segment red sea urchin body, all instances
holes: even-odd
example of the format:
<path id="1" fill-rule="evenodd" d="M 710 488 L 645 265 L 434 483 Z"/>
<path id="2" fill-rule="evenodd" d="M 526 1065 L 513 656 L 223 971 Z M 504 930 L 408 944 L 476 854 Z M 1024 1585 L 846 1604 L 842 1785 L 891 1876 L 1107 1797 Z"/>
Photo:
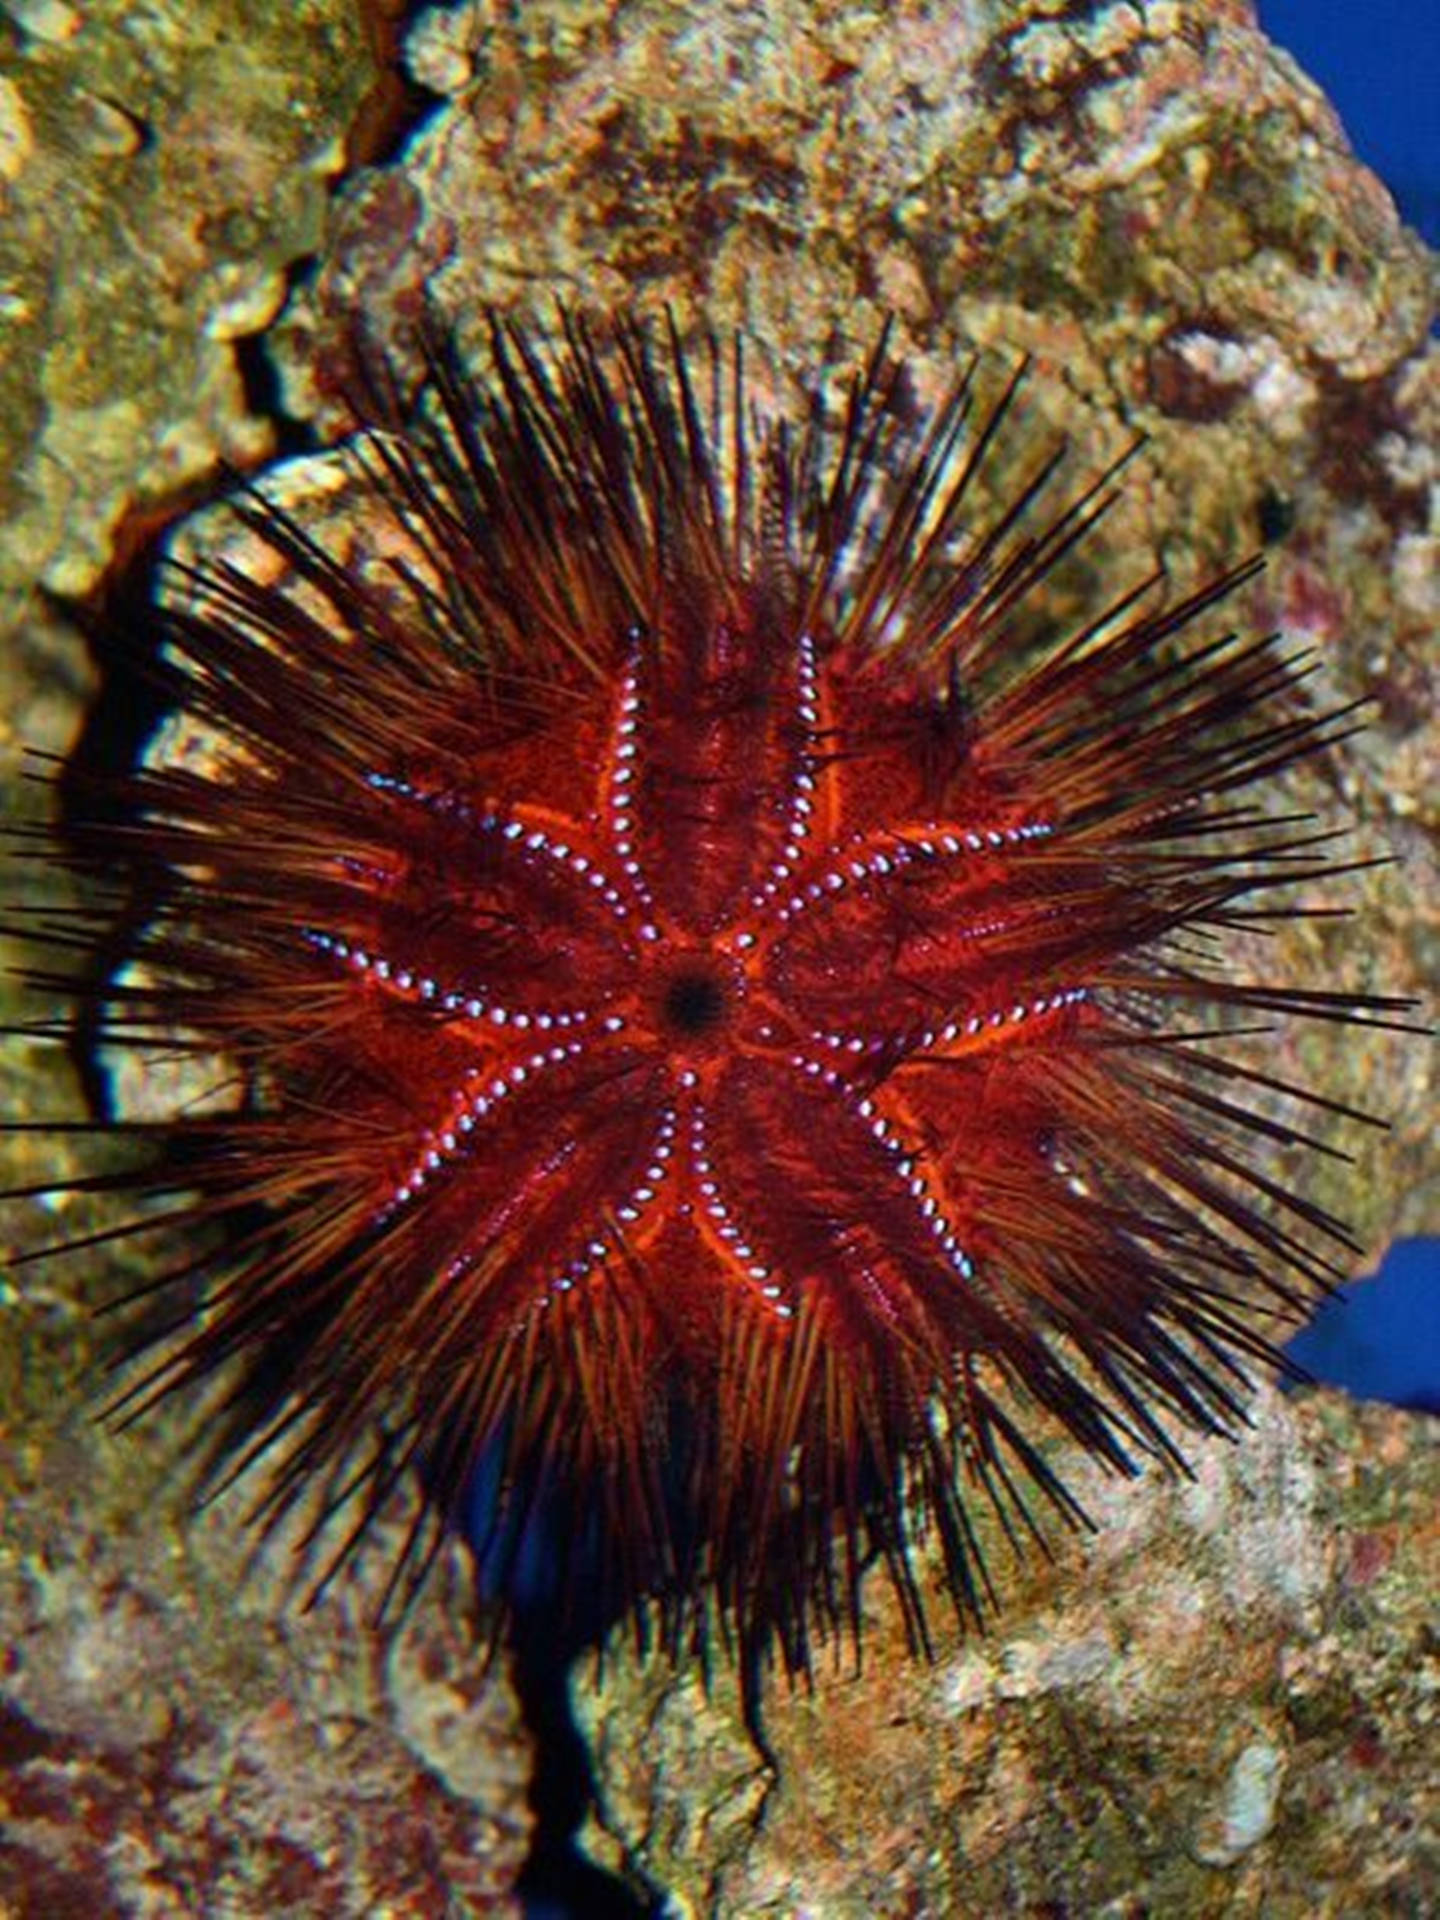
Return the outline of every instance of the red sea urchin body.
<path id="1" fill-rule="evenodd" d="M 1025 1484 L 1069 1511 L 1034 1442 L 1055 1423 L 1113 1465 L 1173 1447 L 1164 1419 L 1213 1430 L 1236 1416 L 1245 1360 L 1272 1357 L 1244 1303 L 1295 1307 L 1327 1282 L 1336 1223 L 1256 1166 L 1252 1138 L 1304 1139 L 1276 1107 L 1307 1097 L 1247 1067 L 1214 1031 L 1262 1012 L 1355 1018 L 1356 999 L 1229 978 L 1223 936 L 1272 915 L 1326 865 L 1304 827 L 1268 817 L 1257 787 L 1343 728 L 1295 700 L 1302 670 L 1278 642 L 1191 631 L 1231 583 L 1150 613 L 1133 590 L 1058 638 L 1026 630 L 1027 596 L 1105 509 L 1108 481 L 1047 516 L 1058 461 L 1043 456 L 992 523 L 967 524 L 973 477 L 1010 398 L 980 417 L 967 382 L 931 422 L 907 420 L 902 379 L 878 349 L 832 434 L 753 426 L 736 364 L 715 355 L 703 405 L 679 349 L 624 326 L 599 341 L 571 322 L 553 351 L 497 324 L 484 385 L 433 355 L 429 411 L 404 419 L 386 383 L 356 456 L 398 541 L 385 569 L 348 567 L 257 494 L 240 511 L 298 584 L 267 584 L 229 567 L 199 575 L 171 631 L 173 697 L 230 743 L 219 767 L 138 773 L 124 827 L 94 827 L 86 844 L 145 872 L 165 897 L 109 1025 L 122 1042 L 173 1036 L 240 1065 L 244 1103 L 154 1129 L 164 1153 L 127 1177 L 137 1190 L 192 1192 L 215 1234 L 206 1298 L 136 1391 L 142 1401 L 238 1360 L 245 1458 L 269 1457 L 277 1513 L 315 1473 L 368 1478 L 370 1505 L 414 1461 L 445 1508 L 488 1458 L 511 1552 L 536 1501 L 600 1545 L 593 1577 L 617 1605 L 658 1603 L 673 1640 L 714 1606 L 745 1635 L 774 1627 L 790 1664 L 804 1664 L 812 1622 L 857 1621 L 859 1569 L 878 1551 L 924 1633 L 910 1542 L 930 1522 L 957 1602 L 979 1604 L 968 1497 L 1025 1518 Z"/>

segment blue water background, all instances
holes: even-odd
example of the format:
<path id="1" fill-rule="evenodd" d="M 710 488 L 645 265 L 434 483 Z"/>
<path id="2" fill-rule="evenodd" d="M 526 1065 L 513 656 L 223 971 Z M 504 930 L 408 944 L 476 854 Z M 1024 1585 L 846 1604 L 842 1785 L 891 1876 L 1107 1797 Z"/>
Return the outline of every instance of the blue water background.
<path id="1" fill-rule="evenodd" d="M 1343 1388 L 1358 1398 L 1384 1401 L 1406 1408 L 1440 1414 L 1440 1239 L 1417 1238 L 1395 1241 L 1387 1252 L 1377 1273 L 1341 1290 L 1287 1346 L 1288 1356 L 1316 1381 Z"/>
<path id="2" fill-rule="evenodd" d="M 1440 0 L 1258 0 L 1259 21 L 1269 37 L 1287 49 L 1337 108 L 1356 153 L 1384 180 L 1394 196 L 1403 218 L 1434 246 L 1440 247 Z"/>

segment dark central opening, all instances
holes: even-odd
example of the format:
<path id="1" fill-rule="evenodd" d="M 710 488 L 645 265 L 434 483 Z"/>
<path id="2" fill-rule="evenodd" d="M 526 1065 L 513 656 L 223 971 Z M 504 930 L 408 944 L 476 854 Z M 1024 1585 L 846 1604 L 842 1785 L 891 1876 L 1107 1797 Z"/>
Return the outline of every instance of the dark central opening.
<path id="1" fill-rule="evenodd" d="M 725 992 L 723 982 L 712 973 L 697 969 L 679 973 L 670 982 L 665 992 L 664 1011 L 667 1024 L 686 1035 L 699 1035 L 712 1029 L 720 1022 L 725 1010 Z"/>

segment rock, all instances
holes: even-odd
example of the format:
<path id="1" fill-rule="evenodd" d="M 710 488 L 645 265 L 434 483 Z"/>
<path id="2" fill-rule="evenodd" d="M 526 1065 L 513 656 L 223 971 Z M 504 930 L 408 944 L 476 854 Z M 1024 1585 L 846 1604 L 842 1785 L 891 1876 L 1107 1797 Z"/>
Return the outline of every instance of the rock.
<path id="1" fill-rule="evenodd" d="M 853 362 L 890 312 L 926 399 L 970 352 L 1033 355 L 1036 434 L 1062 423 L 1081 473 L 1141 431 L 1149 436 L 1104 541 L 1131 577 L 1158 555 L 1181 587 L 1264 543 L 1271 566 L 1235 616 L 1316 649 L 1315 702 L 1374 698 L 1370 730 L 1336 748 L 1296 803 L 1354 810 L 1361 852 L 1404 857 L 1345 885 L 1363 931 L 1318 919 L 1268 941 L 1266 966 L 1392 992 L 1435 980 L 1439 369 L 1435 263 L 1349 151 L 1332 110 L 1236 0 L 1058 9 L 1043 0 L 944 5 L 566 0 L 425 10 L 409 70 L 442 99 L 398 152 L 325 197 L 371 74 L 346 5 L 253 8 L 16 0 L 17 49 L 0 90 L 0 596 L 7 619 L 6 796 L 21 739 L 62 748 L 87 692 L 79 647 L 24 589 L 87 592 L 136 506 L 166 508 L 219 458 L 255 466 L 274 434 L 247 399 L 235 343 L 268 327 L 296 262 L 318 252 L 316 283 L 270 333 L 291 413 L 338 430 L 356 322 L 396 339 L 433 300 L 468 330 L 484 308 L 674 306 L 684 328 L 745 329 L 760 397 L 795 408 L 820 367 Z M 772 1681 L 767 1719 L 782 1775 L 767 1794 L 722 1659 L 710 1686 L 607 1648 L 604 1687 L 579 1683 L 612 1827 L 684 1912 L 722 1915 L 1066 1912 L 1419 1914 L 1440 1855 L 1435 1783 L 1437 1426 L 1422 1417 L 1265 1396 L 1247 1440 L 1193 1449 L 1194 1482 L 1116 1485 L 1062 1462 L 1101 1530 L 1016 1567 L 991 1543 L 1004 1606 L 983 1640 L 938 1633 L 934 1664 L 915 1660 L 876 1580 L 860 1676 L 839 1659 L 793 1698 Z M 0 1616 L 9 1653 L 0 1681 L 0 1914 L 498 1913 L 526 1845 L 523 1737 L 503 1678 L 478 1689 L 463 1565 L 452 1559 L 399 1640 L 374 1634 L 363 1572 L 301 1621 L 272 1561 L 242 1587 L 247 1538 L 233 1517 L 183 1517 L 168 1486 L 176 1417 L 132 1438 L 95 1429 L 96 1299 L 153 1271 L 139 1242 L 17 1271 L 0 1298 Z M 1365 1245 L 1434 1226 L 1432 1049 L 1416 1038 L 1335 1028 L 1274 1043 L 1273 1070 L 1394 1118 L 1386 1141 L 1320 1113 L 1316 1128 L 1357 1151 L 1323 1167 L 1310 1196 L 1352 1218 Z M 54 1054 L 17 1039 L 4 1060 L 8 1116 L 74 1111 Z M 78 1232 L 112 1225 L 102 1195 L 6 1208 L 11 1244 L 33 1246 L 57 1206 Z M 79 1166 L 83 1142 L 16 1135 L 7 1150 L 17 1185 Z M 39 890 L 63 907 L 75 883 L 53 874 Z"/>
<path id="2" fill-rule="evenodd" d="M 90 591 L 107 562 L 123 517 L 176 500 L 226 462 L 245 468 L 273 449 L 273 426 L 252 408 L 235 342 L 264 328 L 284 305 L 292 266 L 321 245 L 329 185 L 343 163 L 342 135 L 371 76 L 350 5 L 330 0 L 259 10 L 239 0 L 160 0 L 139 10 L 122 0 L 64 6 L 33 0 L 9 10 L 17 25 L 0 103 L 0 633 L 9 629 L 33 583 L 72 596 Z"/>
<path id="3" fill-rule="evenodd" d="M 999 1540 L 989 1542 L 1002 1607 L 985 1637 L 965 1639 L 943 1622 L 932 1663 L 915 1662 L 882 1577 L 869 1583 L 863 1672 L 841 1655 L 793 1693 L 772 1676 L 765 1728 L 780 1760 L 771 1792 L 742 1725 L 733 1676 L 722 1668 L 711 1687 L 638 1664 L 618 1637 L 583 1711 L 601 1767 L 608 1829 L 639 1837 L 638 1861 L 687 1915 L 901 1916 L 921 1912 L 981 1920 L 1000 1912 L 1161 1913 L 1182 1920 L 1235 1911 L 1420 1914 L 1440 1843 L 1440 1793 L 1432 1766 L 1440 1660 L 1433 1605 L 1440 1579 L 1440 1422 L 1318 1395 L 1298 1404 L 1267 1393 L 1244 1440 L 1192 1448 L 1193 1481 L 1106 1482 L 1084 1464 L 1057 1461 L 1098 1525 L 1095 1538 L 1061 1542 L 1053 1565 L 1036 1558 L 1017 1568 Z"/>

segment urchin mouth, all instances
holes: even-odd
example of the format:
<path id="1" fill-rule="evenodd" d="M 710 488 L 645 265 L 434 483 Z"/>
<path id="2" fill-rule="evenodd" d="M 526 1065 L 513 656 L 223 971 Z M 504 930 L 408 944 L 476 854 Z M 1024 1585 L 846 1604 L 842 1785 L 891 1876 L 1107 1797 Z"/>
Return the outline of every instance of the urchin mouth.
<path id="1" fill-rule="evenodd" d="M 666 984 L 661 1001 L 661 1016 L 664 1027 L 673 1034 L 690 1040 L 710 1035 L 723 1025 L 732 1004 L 730 985 L 719 968 L 696 962 L 677 970 Z"/>

